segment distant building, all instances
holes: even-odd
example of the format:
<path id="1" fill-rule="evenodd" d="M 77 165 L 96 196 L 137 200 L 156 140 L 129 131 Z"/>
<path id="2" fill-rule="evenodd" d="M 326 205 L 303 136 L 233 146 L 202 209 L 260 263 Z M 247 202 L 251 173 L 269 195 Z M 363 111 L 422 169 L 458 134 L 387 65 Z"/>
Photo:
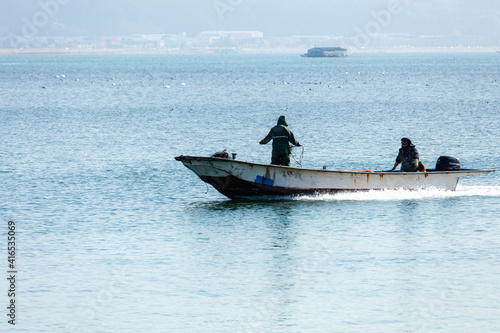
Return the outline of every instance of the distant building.
<path id="1" fill-rule="evenodd" d="M 212 37 L 227 38 L 238 39 L 259 38 L 263 38 L 263 33 L 258 31 L 205 31 L 200 33 L 200 37 L 207 38 Z"/>
<path id="2" fill-rule="evenodd" d="M 198 37 L 199 42 L 203 43 L 207 46 L 212 47 L 229 47 L 238 46 L 247 42 L 252 42 L 252 43 L 256 40 L 263 40 L 263 33 L 258 31 L 206 31 L 200 33 Z"/>
<path id="3" fill-rule="evenodd" d="M 347 49 L 342 48 L 338 47 L 315 47 L 317 48 L 313 48 L 309 49 L 307 53 L 302 55 L 302 56 L 307 57 L 342 57 L 346 56 Z"/>

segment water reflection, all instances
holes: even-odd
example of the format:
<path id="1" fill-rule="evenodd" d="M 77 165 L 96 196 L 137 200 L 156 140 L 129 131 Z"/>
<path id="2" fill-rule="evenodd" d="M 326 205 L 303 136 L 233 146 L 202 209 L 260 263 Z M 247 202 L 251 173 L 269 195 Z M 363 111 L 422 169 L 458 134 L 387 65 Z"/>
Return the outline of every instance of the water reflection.
<path id="1" fill-rule="evenodd" d="M 184 234 L 190 237 L 186 251 L 192 253 L 190 266 L 197 267 L 195 279 L 205 281 L 203 289 L 224 299 L 224 305 L 237 308 L 240 312 L 227 314 L 240 330 L 292 331 L 314 317 L 318 323 L 340 323 L 335 313 L 342 313 L 343 323 L 354 323 L 366 321 L 351 304 L 373 313 L 383 307 L 388 314 L 385 318 L 399 318 L 391 323 L 402 330 L 422 327 L 429 324 L 414 316 L 438 303 L 449 307 L 459 297 L 452 293 L 461 283 L 450 279 L 457 275 L 455 264 L 442 264 L 447 262 L 463 264 L 461 256 L 467 256 L 459 242 L 468 231 L 464 221 L 450 218 L 450 211 L 465 211 L 466 216 L 475 216 L 472 199 L 450 197 L 449 193 L 436 192 L 437 198 L 428 194 L 403 192 L 406 198 L 400 198 L 400 193 L 390 193 L 391 200 L 380 201 L 369 196 L 365 201 L 359 196 L 313 199 L 261 201 L 242 201 L 226 200 L 188 204 L 182 208 Z M 231 286 L 231 294 L 213 285 Z M 443 313 L 439 309 L 430 317 L 438 317 Z M 368 292 L 373 306 L 366 303 Z M 441 293 L 453 295 L 443 299 Z M 219 274 L 224 278 L 215 278 Z"/>
<path id="2" fill-rule="evenodd" d="M 303 221 L 297 218 L 298 212 L 314 204 L 275 200 L 258 202 L 246 201 L 224 201 L 193 204 L 188 207 L 186 212 L 193 227 L 197 231 L 192 233 L 193 237 L 193 246 L 197 247 L 199 252 L 207 253 L 214 250 L 213 243 L 218 242 L 229 248 L 228 238 L 239 243 L 236 252 L 241 250 L 239 258 L 227 257 L 226 260 L 236 261 L 243 261 L 245 266 L 251 267 L 250 275 L 255 275 L 252 281 L 246 281 L 246 277 L 240 279 L 243 288 L 247 287 L 256 288 L 260 291 L 250 297 L 259 299 L 238 319 L 241 328 L 278 327 L 289 327 L 295 315 L 289 305 L 296 302 L 293 296 L 298 293 L 294 289 L 300 279 L 301 269 L 297 255 L 300 251 L 297 245 L 297 237 Z M 204 247 L 200 248 L 200 236 L 209 241 L 205 242 Z M 213 265 L 227 265 L 227 262 L 219 262 L 215 259 Z M 242 270 L 233 274 L 242 274 Z M 237 218 L 238 223 L 233 222 Z"/>
<path id="3" fill-rule="evenodd" d="M 415 212 L 415 210 L 419 208 L 419 202 L 416 200 L 402 200 L 398 205 L 398 206 L 400 209 L 400 213 L 404 216 L 408 214 L 411 214 Z"/>
<path id="4" fill-rule="evenodd" d="M 296 240 L 297 234 L 296 223 L 292 217 L 294 207 L 290 203 L 276 207 L 273 219 L 267 220 L 266 226 L 269 233 L 269 245 L 272 252 L 272 259 L 271 264 L 267 266 L 267 272 L 266 274 L 269 278 L 269 289 L 275 295 L 268 302 L 270 313 L 273 313 L 274 320 L 279 322 L 279 326 L 290 326 L 289 322 L 293 317 L 293 310 L 288 306 L 294 302 L 293 296 L 295 293 L 293 290 L 296 284 L 296 269 L 297 263 L 293 252 L 296 245 Z"/>

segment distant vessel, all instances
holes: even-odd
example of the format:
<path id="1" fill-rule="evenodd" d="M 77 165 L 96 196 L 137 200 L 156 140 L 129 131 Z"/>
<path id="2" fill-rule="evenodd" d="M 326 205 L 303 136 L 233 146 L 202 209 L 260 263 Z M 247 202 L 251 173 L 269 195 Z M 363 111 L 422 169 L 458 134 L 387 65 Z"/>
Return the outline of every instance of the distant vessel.
<path id="1" fill-rule="evenodd" d="M 347 56 L 347 49 L 346 49 L 339 47 L 317 47 L 309 49 L 307 53 L 300 55 L 303 57 L 342 57 Z"/>

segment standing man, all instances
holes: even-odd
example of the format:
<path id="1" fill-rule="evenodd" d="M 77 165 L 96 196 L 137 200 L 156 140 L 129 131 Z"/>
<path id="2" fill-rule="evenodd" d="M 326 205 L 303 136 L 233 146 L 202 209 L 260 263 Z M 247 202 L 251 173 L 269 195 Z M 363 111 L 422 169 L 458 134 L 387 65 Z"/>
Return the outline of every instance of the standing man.
<path id="1" fill-rule="evenodd" d="M 268 134 L 264 139 L 260 141 L 260 144 L 267 144 L 271 139 L 273 140 L 272 147 L 272 159 L 271 164 L 278 165 L 290 166 L 290 158 L 291 150 L 288 142 L 296 146 L 301 146 L 299 142 L 295 140 L 294 136 L 291 130 L 287 127 L 288 125 L 285 116 L 280 116 L 278 120 L 277 125 L 272 128 Z"/>
<path id="2" fill-rule="evenodd" d="M 402 148 L 399 149 L 399 152 L 392 170 L 395 170 L 399 163 L 401 163 L 401 170 L 399 171 L 406 172 L 414 172 L 419 171 L 419 154 L 417 150 L 409 138 L 403 137 L 401 141 Z"/>

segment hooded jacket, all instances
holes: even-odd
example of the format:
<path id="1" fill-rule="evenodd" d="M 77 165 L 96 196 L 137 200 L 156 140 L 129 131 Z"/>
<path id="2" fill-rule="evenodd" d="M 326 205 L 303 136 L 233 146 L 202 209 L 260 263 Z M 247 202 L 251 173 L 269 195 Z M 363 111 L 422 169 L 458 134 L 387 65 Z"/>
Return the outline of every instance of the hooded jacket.
<path id="1" fill-rule="evenodd" d="M 410 172 L 418 170 L 419 154 L 417 150 L 414 145 L 410 143 L 407 147 L 400 148 L 396 161 L 397 163 L 401 163 L 401 171 L 408 171 Z"/>
<path id="2" fill-rule="evenodd" d="M 280 116 L 278 120 L 277 125 L 272 128 L 268 134 L 260 143 L 264 144 L 268 143 L 271 139 L 273 140 L 272 147 L 272 156 L 290 155 L 291 153 L 289 142 L 296 146 L 300 144 L 296 141 L 292 132 L 287 126 L 288 126 L 285 116 Z"/>

